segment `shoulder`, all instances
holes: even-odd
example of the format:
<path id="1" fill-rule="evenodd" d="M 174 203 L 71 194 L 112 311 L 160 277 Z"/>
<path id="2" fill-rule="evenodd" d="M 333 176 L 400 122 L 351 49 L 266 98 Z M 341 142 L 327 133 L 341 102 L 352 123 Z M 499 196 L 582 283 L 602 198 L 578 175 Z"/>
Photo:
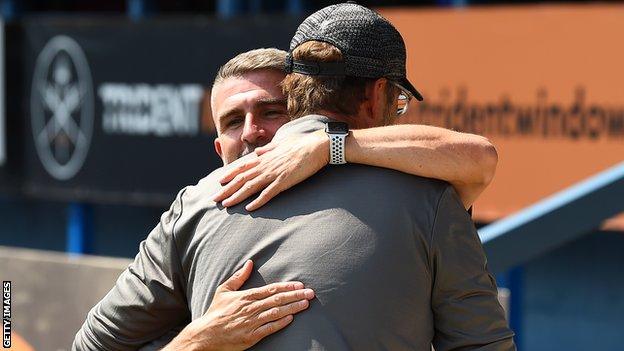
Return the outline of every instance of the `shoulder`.
<path id="1" fill-rule="evenodd" d="M 214 203 L 211 199 L 212 195 L 220 189 L 221 187 L 219 180 L 224 173 L 224 168 L 222 167 L 213 171 L 209 174 L 202 178 L 197 183 L 184 187 L 179 194 L 180 200 L 183 204 L 193 208 L 197 205 L 202 206 L 207 206 Z"/>
<path id="2" fill-rule="evenodd" d="M 223 172 L 223 168 L 218 168 L 198 181 L 197 183 L 186 186 L 179 190 L 168 210 L 161 215 L 160 224 L 164 231 L 170 233 L 175 237 L 177 241 L 188 239 L 189 228 L 211 208 L 216 208 L 216 203 L 212 201 L 212 197 L 221 186 L 219 180 Z"/>
<path id="3" fill-rule="evenodd" d="M 460 240 L 457 238 L 466 236 L 471 237 L 476 236 L 476 229 L 469 212 L 465 208 L 459 196 L 453 187 L 449 185 L 444 190 L 440 196 L 436 206 L 433 224 L 431 234 L 434 237 L 441 235 L 456 238 L 452 240 Z"/>

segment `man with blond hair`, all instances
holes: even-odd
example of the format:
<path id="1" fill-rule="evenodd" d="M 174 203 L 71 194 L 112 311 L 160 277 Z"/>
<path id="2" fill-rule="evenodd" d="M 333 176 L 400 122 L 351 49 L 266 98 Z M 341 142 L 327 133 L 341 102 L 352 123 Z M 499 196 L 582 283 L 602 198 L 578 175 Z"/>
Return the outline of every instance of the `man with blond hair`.
<path id="1" fill-rule="evenodd" d="M 434 342 L 439 350 L 468 347 L 498 350 L 512 342 L 492 285 L 474 229 L 454 190 L 444 183 L 377 168 L 352 165 L 324 168 L 326 163 L 361 162 L 417 174 L 455 181 L 466 207 L 479 195 L 471 188 L 484 188 L 480 181 L 462 182 L 445 162 L 466 165 L 469 180 L 475 173 L 471 158 L 438 151 L 419 151 L 415 145 L 433 145 L 444 132 L 433 129 L 428 132 L 430 144 L 404 143 L 413 133 L 399 133 L 410 125 L 392 129 L 395 140 L 377 139 L 379 131 L 350 132 L 338 151 L 323 130 L 327 121 L 348 120 L 355 129 L 387 124 L 396 114 L 407 96 L 395 99 L 398 92 L 380 79 L 344 76 L 344 81 L 327 78 L 318 95 L 298 106 L 289 99 L 288 107 L 297 116 L 321 112 L 326 116 L 306 116 L 280 127 L 289 120 L 279 86 L 283 74 L 278 69 L 261 72 L 266 62 L 240 76 L 234 64 L 224 68 L 217 77 L 213 91 L 213 110 L 219 134 L 214 146 L 228 167 L 216 170 L 194 186 L 185 188 L 148 238 L 132 266 L 120 278 L 114 290 L 93 310 L 77 340 L 100 349 L 134 349 L 185 321 L 194 320 L 166 349 L 244 349 L 290 323 L 290 327 L 256 345 L 257 349 L 422 349 Z M 315 173 L 309 180 L 287 191 L 251 215 L 234 203 L 267 185 L 251 209 L 257 209 L 269 198 Z M 259 270 L 252 273 L 249 261 L 237 275 L 220 284 L 248 258 L 253 258 Z M 290 95 L 294 86 L 319 83 L 298 81 L 291 74 L 283 85 Z M 333 92 L 350 102 L 334 107 L 325 105 Z M 226 200 L 223 207 L 209 199 L 215 193 Z M 307 302 L 312 296 L 298 281 L 315 290 L 317 299 Z M 459 319 L 472 327 L 455 331 Z M 257 287 L 234 294 L 249 277 L 246 287 Z M 105 346 L 98 345 L 100 335 L 108 333 Z M 430 166 L 426 161 L 435 158 L 444 166 Z M 443 288 L 449 296 L 435 294 L 435 288 Z M 274 283 L 289 280 L 278 292 Z M 292 315 L 309 306 L 308 310 L 293 320 Z M 235 178 L 225 188 L 219 184 L 229 178 Z M 278 129 L 276 143 L 269 143 Z M 273 290 L 260 288 L 269 282 Z M 462 338 L 451 332 L 468 333 Z M 449 271 L 464 266 L 464 272 Z M 350 94 L 344 87 L 357 89 Z M 255 147 L 265 151 L 253 153 Z"/>

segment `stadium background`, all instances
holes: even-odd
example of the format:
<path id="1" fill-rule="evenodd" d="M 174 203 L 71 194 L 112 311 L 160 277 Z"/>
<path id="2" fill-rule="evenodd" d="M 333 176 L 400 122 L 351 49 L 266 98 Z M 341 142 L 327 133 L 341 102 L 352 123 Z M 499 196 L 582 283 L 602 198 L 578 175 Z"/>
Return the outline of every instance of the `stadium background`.
<path id="1" fill-rule="evenodd" d="M 55 322 L 75 309 L 82 319 L 86 307 L 99 298 L 98 281 L 105 292 L 126 260 L 78 258 L 77 254 L 130 258 L 180 188 L 197 180 L 221 163 L 212 149 L 213 130 L 206 93 L 218 66 L 239 52 L 258 47 L 286 47 L 298 23 L 307 13 L 334 2 L 322 1 L 132 1 L 0 1 L 3 29 L 4 88 L 0 135 L 0 278 L 13 281 L 14 349 L 20 334 L 38 350 L 52 349 L 52 340 L 66 338 L 77 326 Z M 427 100 L 413 105 L 403 122 L 428 123 L 485 135 L 495 142 L 501 155 L 496 179 L 475 205 L 474 217 L 499 284 L 510 291 L 509 316 L 520 350 L 620 350 L 624 310 L 624 217 L 624 98 L 621 37 L 624 32 L 624 7 L 623 3 L 495 1 L 361 1 L 385 14 L 403 34 L 408 48 L 408 73 Z M 83 134 L 72 140 L 67 123 L 57 127 L 55 137 L 42 144 L 40 134 L 50 120 L 62 120 L 64 102 L 46 100 L 46 95 L 75 84 L 87 95 L 68 112 Z M 77 271 L 75 265 L 88 267 Z"/>

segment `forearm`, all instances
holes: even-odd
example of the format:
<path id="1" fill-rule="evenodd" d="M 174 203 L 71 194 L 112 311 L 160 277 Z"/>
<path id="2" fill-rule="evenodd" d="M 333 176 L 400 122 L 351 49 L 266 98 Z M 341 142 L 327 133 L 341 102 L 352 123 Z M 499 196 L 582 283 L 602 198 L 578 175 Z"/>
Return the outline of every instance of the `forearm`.
<path id="1" fill-rule="evenodd" d="M 347 162 L 364 164 L 393 169 L 414 175 L 445 180 L 455 187 L 467 209 L 491 181 L 497 164 L 497 154 L 495 148 L 486 138 L 471 134 L 457 132 L 441 128 L 421 125 L 396 125 L 384 127 L 357 130 L 353 130 L 351 136 L 347 138 L 345 151 Z"/>
<path id="2" fill-rule="evenodd" d="M 179 221 L 181 215 L 183 190 L 179 193 L 170 209 L 163 214 L 160 221 L 146 238 L 139 246 L 139 252 L 135 259 L 122 273 L 111 290 L 89 313 L 83 326 L 76 336 L 72 350 L 78 351 L 85 350 L 134 350 L 160 337 L 172 328 L 186 324 L 190 316 L 180 277 L 182 276 L 172 226 Z"/>
<path id="3" fill-rule="evenodd" d="M 161 326 L 169 317 L 161 314 L 159 309 L 152 304 L 143 304 L 138 301 L 154 298 L 139 281 L 130 268 L 122 273 L 115 286 L 88 314 L 86 319 L 81 328 L 76 334 L 72 348 L 73 351 L 90 350 L 135 350 L 158 337 L 167 330 L 168 326 Z"/>

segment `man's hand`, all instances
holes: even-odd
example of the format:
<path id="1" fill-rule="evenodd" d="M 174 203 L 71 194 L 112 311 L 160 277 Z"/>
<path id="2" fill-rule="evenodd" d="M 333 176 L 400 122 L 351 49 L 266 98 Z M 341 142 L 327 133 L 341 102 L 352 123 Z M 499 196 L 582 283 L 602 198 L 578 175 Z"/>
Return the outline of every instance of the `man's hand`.
<path id="1" fill-rule="evenodd" d="M 292 187 L 316 173 L 329 162 L 329 139 L 323 130 L 302 136 L 291 137 L 278 143 L 270 143 L 262 147 L 257 148 L 254 152 L 258 157 L 250 159 L 233 166 L 220 180 L 222 184 L 228 183 L 212 198 L 217 202 L 222 201 L 222 205 L 227 207 L 236 205 L 250 196 L 262 190 L 259 196 L 245 207 L 247 211 L 252 211 L 260 207 L 281 192 Z"/>
<path id="2" fill-rule="evenodd" d="M 252 272 L 253 262 L 249 260 L 245 265 L 230 278 L 218 287 L 212 302 L 208 310 L 203 316 L 189 324 L 163 351 L 184 350 L 244 350 L 251 347 L 265 337 L 282 329 L 292 322 L 293 315 L 304 310 L 309 306 L 309 302 L 314 296 L 314 292 L 310 289 L 304 289 L 304 285 L 300 282 L 292 282 L 276 283 L 253 289 L 238 291 Z"/>

